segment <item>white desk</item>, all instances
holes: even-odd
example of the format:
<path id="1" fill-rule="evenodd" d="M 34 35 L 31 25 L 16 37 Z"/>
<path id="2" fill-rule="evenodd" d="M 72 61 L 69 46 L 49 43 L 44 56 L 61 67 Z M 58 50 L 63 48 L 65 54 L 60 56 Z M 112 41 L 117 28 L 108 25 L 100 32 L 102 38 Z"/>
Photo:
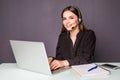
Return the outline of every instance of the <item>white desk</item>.
<path id="1" fill-rule="evenodd" d="M 49 76 L 38 73 L 33 72 L 25 70 L 24 70 L 17 68 L 16 64 L 14 63 L 2 63 L 4 64 L 0 64 L 0 80 L 120 80 L 120 69 L 117 70 L 107 69 L 111 71 L 111 74 L 107 76 L 98 77 L 86 78 L 82 78 L 80 77 L 70 69 L 67 70 L 59 73 L 57 74 L 52 75 L 54 76 Z M 120 66 L 120 63 L 111 63 L 119 66 Z"/>

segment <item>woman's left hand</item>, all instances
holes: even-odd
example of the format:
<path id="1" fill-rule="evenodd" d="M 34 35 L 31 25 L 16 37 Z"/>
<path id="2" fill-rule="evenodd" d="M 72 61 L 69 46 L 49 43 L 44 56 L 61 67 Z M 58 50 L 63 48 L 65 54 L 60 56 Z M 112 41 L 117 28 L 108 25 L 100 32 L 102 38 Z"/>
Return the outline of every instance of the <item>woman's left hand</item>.
<path id="1" fill-rule="evenodd" d="M 50 69 L 53 70 L 55 70 L 62 67 L 68 66 L 68 64 L 65 64 L 69 62 L 66 60 L 54 60 L 50 65 Z"/>

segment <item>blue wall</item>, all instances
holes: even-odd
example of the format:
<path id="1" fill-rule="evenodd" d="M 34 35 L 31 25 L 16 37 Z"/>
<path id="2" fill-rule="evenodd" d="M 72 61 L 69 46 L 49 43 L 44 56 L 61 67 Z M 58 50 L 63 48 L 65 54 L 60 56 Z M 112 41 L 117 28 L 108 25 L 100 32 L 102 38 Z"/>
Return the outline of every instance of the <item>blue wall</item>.
<path id="1" fill-rule="evenodd" d="M 84 21 L 86 27 L 94 30 L 96 34 L 97 40 L 95 53 L 95 57 L 96 61 L 120 61 L 120 36 L 119 38 L 120 30 L 120 26 L 119 28 L 120 22 L 120 8 L 119 10 L 120 4 L 119 6 L 120 2 L 119 0 L 0 0 L 0 63 L 5 62 L 15 62 L 15 61 L 9 42 L 9 40 L 13 39 L 18 40 L 38 41 L 40 41 L 45 42 L 45 46 L 47 51 L 48 56 L 55 56 L 55 50 L 59 33 L 62 25 L 61 16 L 61 12 L 63 8 L 69 5 L 73 5 L 77 6 L 81 9 Z"/>

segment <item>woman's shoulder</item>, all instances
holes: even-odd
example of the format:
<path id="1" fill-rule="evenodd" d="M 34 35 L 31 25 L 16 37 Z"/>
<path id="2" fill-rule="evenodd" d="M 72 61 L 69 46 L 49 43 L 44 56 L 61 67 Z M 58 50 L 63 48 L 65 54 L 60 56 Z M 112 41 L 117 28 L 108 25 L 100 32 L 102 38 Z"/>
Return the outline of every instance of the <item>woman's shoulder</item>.
<path id="1" fill-rule="evenodd" d="M 80 31 L 78 35 L 79 36 L 85 36 L 83 37 L 87 36 L 86 37 L 94 36 L 95 38 L 95 32 L 93 30 L 89 29 L 88 29 L 84 31 Z"/>
<path id="2" fill-rule="evenodd" d="M 67 32 L 63 32 L 59 34 L 59 39 L 63 39 L 67 37 L 68 35 L 68 33 Z"/>
<path id="3" fill-rule="evenodd" d="M 95 39 L 96 38 L 95 33 L 93 30 L 90 29 L 85 31 L 87 32 L 85 33 L 86 37 L 90 37 Z"/>
<path id="4" fill-rule="evenodd" d="M 95 35 L 95 33 L 92 29 L 88 29 L 84 31 L 83 32 L 87 34 Z"/>
<path id="5" fill-rule="evenodd" d="M 63 32 L 58 35 L 60 36 L 65 36 L 69 34 L 70 33 L 64 32 Z"/>
<path id="6" fill-rule="evenodd" d="M 93 33 L 95 32 L 91 29 L 87 29 L 86 32 Z"/>

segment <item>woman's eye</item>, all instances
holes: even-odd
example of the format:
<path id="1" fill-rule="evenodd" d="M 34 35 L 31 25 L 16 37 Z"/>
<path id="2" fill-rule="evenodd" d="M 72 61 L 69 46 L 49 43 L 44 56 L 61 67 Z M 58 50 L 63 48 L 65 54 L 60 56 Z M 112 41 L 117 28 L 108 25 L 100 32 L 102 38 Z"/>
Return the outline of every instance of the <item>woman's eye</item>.
<path id="1" fill-rule="evenodd" d="M 71 19 L 75 19 L 73 17 L 69 17 Z"/>
<path id="2" fill-rule="evenodd" d="M 66 20 L 74 19 L 75 18 L 71 16 L 69 17 L 68 18 L 68 19 L 63 17 L 62 19 L 63 21 Z"/>

